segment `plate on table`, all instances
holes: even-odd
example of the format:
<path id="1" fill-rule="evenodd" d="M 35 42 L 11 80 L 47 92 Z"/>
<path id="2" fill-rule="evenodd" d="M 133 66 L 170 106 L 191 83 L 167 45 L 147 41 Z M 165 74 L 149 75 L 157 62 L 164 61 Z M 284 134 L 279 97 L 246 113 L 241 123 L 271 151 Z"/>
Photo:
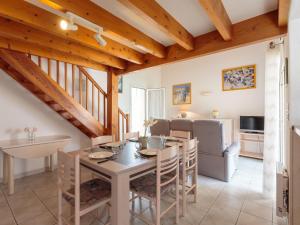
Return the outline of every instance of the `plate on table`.
<path id="1" fill-rule="evenodd" d="M 102 151 L 100 152 L 94 152 L 89 154 L 88 157 L 91 159 L 104 159 L 112 157 L 114 154 L 112 152 Z"/>
<path id="2" fill-rule="evenodd" d="M 184 146 L 183 145 L 183 143 L 177 142 L 167 142 L 164 144 L 168 147 L 170 147 L 178 145 L 180 147 Z"/>
<path id="3" fill-rule="evenodd" d="M 144 150 L 140 150 L 139 153 L 146 156 L 156 156 L 157 155 L 157 151 L 159 150 L 155 149 L 142 149 Z"/>
<path id="4" fill-rule="evenodd" d="M 120 147 L 122 144 L 121 142 L 114 142 L 110 143 L 107 143 L 103 145 L 102 146 L 114 148 Z"/>

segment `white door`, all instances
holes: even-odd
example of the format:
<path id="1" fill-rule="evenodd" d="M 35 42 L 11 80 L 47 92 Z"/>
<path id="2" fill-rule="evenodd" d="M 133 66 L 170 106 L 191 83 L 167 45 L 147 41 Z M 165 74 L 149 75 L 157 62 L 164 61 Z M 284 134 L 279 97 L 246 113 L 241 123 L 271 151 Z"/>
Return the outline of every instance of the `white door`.
<path id="1" fill-rule="evenodd" d="M 146 118 L 146 90 L 141 88 L 131 88 L 131 117 L 130 115 L 131 121 L 131 130 L 134 132 L 139 131 L 141 135 L 144 133 L 144 126 L 143 128 L 144 121 Z"/>
<path id="2" fill-rule="evenodd" d="M 158 88 L 156 89 L 147 89 L 147 119 L 151 119 L 152 118 L 157 119 L 161 119 L 165 118 L 165 88 Z"/>

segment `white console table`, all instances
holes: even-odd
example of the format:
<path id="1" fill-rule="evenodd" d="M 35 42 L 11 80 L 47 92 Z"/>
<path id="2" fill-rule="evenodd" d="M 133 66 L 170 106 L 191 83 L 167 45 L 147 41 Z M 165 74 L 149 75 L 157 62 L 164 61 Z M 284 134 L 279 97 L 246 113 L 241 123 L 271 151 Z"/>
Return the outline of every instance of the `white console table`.
<path id="1" fill-rule="evenodd" d="M 242 156 L 254 158 L 259 159 L 263 159 L 264 143 L 264 134 L 262 133 L 252 133 L 240 132 L 240 140 L 241 148 L 240 155 Z"/>
<path id="2" fill-rule="evenodd" d="M 53 170 L 53 155 L 60 149 L 64 149 L 65 146 L 71 141 L 71 137 L 63 135 L 56 135 L 52 136 L 37 137 L 34 141 L 30 141 L 27 139 L 22 139 L 8 140 L 0 141 L 0 149 L 3 153 L 3 183 L 8 185 L 8 191 L 10 195 L 14 193 L 14 158 L 20 158 L 24 159 L 39 158 L 44 157 L 46 163 L 45 168 L 48 169 Z"/>

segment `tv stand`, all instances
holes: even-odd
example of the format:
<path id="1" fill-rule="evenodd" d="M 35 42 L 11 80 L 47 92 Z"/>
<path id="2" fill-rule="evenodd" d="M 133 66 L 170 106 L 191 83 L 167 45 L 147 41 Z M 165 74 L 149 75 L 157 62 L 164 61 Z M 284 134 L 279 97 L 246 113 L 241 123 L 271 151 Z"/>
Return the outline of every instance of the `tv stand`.
<path id="1" fill-rule="evenodd" d="M 255 132 L 249 132 L 241 131 L 240 134 L 240 141 L 241 147 L 240 156 L 248 157 L 258 159 L 263 159 L 264 141 L 264 135 L 263 133 Z"/>

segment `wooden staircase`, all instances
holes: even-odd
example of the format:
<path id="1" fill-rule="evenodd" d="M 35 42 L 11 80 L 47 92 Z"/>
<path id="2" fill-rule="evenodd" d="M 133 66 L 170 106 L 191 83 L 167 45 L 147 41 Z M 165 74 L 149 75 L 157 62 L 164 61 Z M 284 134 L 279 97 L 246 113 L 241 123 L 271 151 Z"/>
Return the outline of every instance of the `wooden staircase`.
<path id="1" fill-rule="evenodd" d="M 42 59 L 41 57 L 37 57 L 37 65 L 28 55 L 8 50 L 0 50 L 0 68 L 3 70 L 20 84 L 32 93 L 42 101 L 67 120 L 89 137 L 94 137 L 109 133 L 108 132 L 107 123 L 107 95 L 85 70 L 84 68 L 74 65 L 68 65 L 67 63 L 55 61 L 48 59 Z M 62 63 L 65 69 L 63 78 L 64 88 L 61 84 L 62 79 L 60 71 L 61 65 Z M 52 64 L 56 62 L 56 80 L 53 79 Z M 79 90 L 76 90 L 76 84 L 75 80 L 76 72 L 77 72 Z M 91 92 L 92 100 L 90 107 L 89 94 L 89 85 L 91 85 Z M 69 83 L 68 79 L 69 78 L 67 69 L 71 67 L 71 78 Z M 42 71 L 42 66 L 46 67 L 47 72 Z M 83 92 L 83 80 L 85 83 L 85 92 Z M 92 109 L 92 113 L 88 111 Z M 94 115 L 96 111 L 98 115 Z"/>

